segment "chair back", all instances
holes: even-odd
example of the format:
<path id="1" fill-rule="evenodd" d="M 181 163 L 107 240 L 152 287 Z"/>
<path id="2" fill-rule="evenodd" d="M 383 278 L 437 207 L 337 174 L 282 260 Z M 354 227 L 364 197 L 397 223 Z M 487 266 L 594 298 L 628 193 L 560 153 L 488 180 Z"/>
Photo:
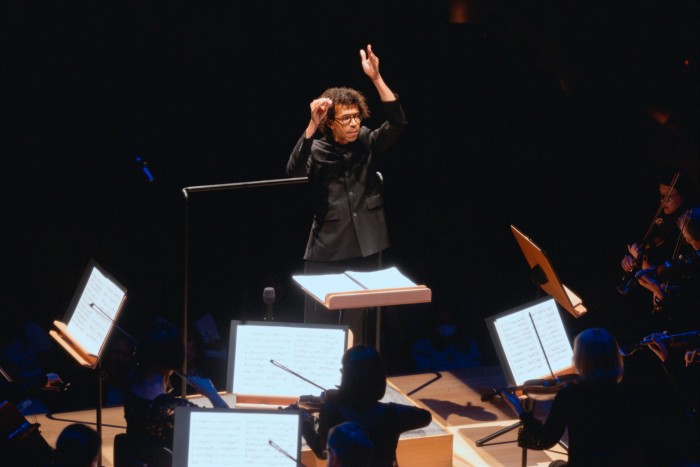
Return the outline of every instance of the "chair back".
<path id="1" fill-rule="evenodd" d="M 11 403 L 5 401 L 0 404 L 0 461 L 1 465 L 24 466 L 30 466 L 45 465 L 51 458 L 53 451 L 40 432 L 38 423 L 29 423 L 22 413 Z"/>
<path id="2" fill-rule="evenodd" d="M 153 440 L 133 436 L 122 433 L 116 435 L 114 439 L 114 463 L 115 467 L 141 467 L 145 465 L 149 467 L 172 467 L 172 451 Z"/>

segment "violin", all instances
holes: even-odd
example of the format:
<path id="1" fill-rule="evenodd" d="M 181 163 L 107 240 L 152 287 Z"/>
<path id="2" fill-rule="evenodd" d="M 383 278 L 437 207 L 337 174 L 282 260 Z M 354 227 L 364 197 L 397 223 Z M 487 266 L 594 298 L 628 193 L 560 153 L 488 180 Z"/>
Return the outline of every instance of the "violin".
<path id="1" fill-rule="evenodd" d="M 502 400 L 501 393 L 515 393 L 520 392 L 528 397 L 536 400 L 540 399 L 545 400 L 551 399 L 551 396 L 556 393 L 569 384 L 576 383 L 580 380 L 579 374 L 565 374 L 552 379 L 536 379 L 525 381 L 524 385 L 514 386 L 510 386 L 502 388 L 495 388 L 490 392 L 481 396 L 481 401 L 486 402 Z"/>
<path id="2" fill-rule="evenodd" d="M 338 395 L 338 389 L 328 389 L 330 390 L 323 391 L 320 396 L 308 395 L 304 395 L 300 396 L 296 405 L 300 408 L 307 411 L 314 412 L 318 412 L 321 408 L 326 402 L 334 400 Z"/>
<path id="3" fill-rule="evenodd" d="M 662 282 L 684 276 L 692 274 L 692 271 L 700 265 L 700 250 L 698 250 L 689 255 L 680 255 L 676 260 L 667 261 L 656 267 L 654 274 L 656 279 Z"/>
<path id="4" fill-rule="evenodd" d="M 654 341 L 678 341 L 685 342 L 693 338 L 700 337 L 700 330 L 685 332 L 671 335 L 659 333 L 648 335 L 635 344 L 620 347 L 620 354 L 625 357 L 630 356 L 642 348 L 650 344 Z"/>

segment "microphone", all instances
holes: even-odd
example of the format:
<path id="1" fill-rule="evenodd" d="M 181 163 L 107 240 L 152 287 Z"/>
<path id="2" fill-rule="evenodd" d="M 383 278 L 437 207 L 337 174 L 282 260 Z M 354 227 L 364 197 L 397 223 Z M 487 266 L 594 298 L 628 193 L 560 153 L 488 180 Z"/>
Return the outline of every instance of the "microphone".
<path id="1" fill-rule="evenodd" d="M 272 311 L 274 302 L 276 297 L 275 296 L 275 289 L 272 287 L 265 287 L 263 293 L 263 300 L 266 306 L 266 312 L 265 321 L 270 320 L 270 321 L 274 320 Z"/>

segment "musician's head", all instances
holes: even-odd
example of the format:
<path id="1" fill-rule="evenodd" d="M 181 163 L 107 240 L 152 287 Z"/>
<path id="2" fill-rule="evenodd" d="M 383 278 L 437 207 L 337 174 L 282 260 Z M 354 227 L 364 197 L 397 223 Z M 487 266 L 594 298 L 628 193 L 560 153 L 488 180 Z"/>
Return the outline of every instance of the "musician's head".
<path id="1" fill-rule="evenodd" d="M 371 461 L 373 449 L 373 443 L 360 426 L 353 422 L 345 422 L 333 427 L 329 430 L 326 448 L 327 454 L 327 467 L 366 467 L 371 465 Z"/>
<path id="2" fill-rule="evenodd" d="M 678 226 L 686 242 L 688 243 L 696 250 L 700 249 L 700 207 L 695 207 L 684 212 L 678 219 Z"/>
<path id="3" fill-rule="evenodd" d="M 101 440 L 97 432 L 93 429 L 83 424 L 75 423 L 64 428 L 57 439 L 54 454 L 54 465 L 58 467 L 96 467 L 98 463 L 98 456 L 101 444 Z"/>
<path id="4" fill-rule="evenodd" d="M 606 328 L 591 328 L 581 332 L 574 340 L 573 363 L 582 380 L 592 382 L 621 382 L 623 375 L 623 359 L 620 353 L 618 344 L 615 338 Z"/>
<path id="5" fill-rule="evenodd" d="M 328 111 L 319 124 L 319 128 L 326 137 L 342 144 L 346 144 L 355 141 L 358 136 L 362 121 L 370 117 L 370 111 L 364 95 L 360 92 L 354 89 L 345 87 L 335 87 L 325 90 L 320 97 L 328 98 L 334 103 L 329 107 Z"/>
<path id="6" fill-rule="evenodd" d="M 693 180 L 686 170 L 675 168 L 664 168 L 659 171 L 659 194 L 664 214 L 676 216 L 680 214 L 682 209 L 693 203 L 697 189 Z"/>
<path id="7" fill-rule="evenodd" d="M 357 345 L 348 350 L 344 355 L 342 361 L 342 376 L 339 394 L 345 404 L 356 406 L 368 406 L 383 398 L 386 388 L 386 374 L 381 356 L 374 347 L 363 345 Z"/>
<path id="8" fill-rule="evenodd" d="M 167 322 L 156 322 L 150 329 L 144 340 L 141 343 L 137 351 L 138 369 L 141 376 L 151 373 L 160 373 L 166 376 L 170 376 L 171 372 L 181 368 L 183 364 L 185 354 L 181 332 L 179 328 Z"/>

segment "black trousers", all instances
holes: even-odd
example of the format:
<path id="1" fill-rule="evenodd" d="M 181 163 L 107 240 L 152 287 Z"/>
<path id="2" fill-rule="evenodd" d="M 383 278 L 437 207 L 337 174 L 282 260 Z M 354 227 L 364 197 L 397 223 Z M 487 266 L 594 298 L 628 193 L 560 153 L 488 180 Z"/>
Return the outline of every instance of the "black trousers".
<path id="1" fill-rule="evenodd" d="M 312 324 L 340 324 L 347 325 L 353 334 L 353 344 L 366 343 L 365 317 L 368 313 L 367 308 L 339 310 L 329 310 L 307 295 L 305 301 L 304 322 Z M 381 252 L 367 257 L 361 257 L 329 262 L 323 262 L 305 261 L 304 273 L 308 275 L 329 274 L 338 274 L 348 271 L 360 271 L 364 272 L 378 270 L 381 266 Z"/>

